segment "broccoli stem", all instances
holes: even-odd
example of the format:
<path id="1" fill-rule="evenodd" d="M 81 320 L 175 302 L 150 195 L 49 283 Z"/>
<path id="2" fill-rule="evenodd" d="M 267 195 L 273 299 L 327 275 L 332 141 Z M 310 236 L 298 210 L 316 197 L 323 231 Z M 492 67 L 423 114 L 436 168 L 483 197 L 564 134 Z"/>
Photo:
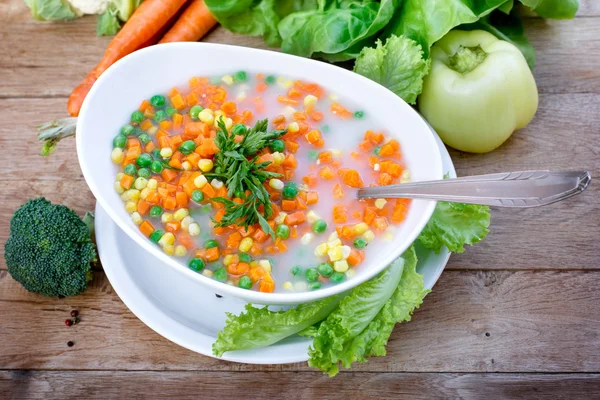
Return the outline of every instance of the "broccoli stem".
<path id="1" fill-rule="evenodd" d="M 39 140 L 44 142 L 41 151 L 41 156 L 47 156 L 54 152 L 57 144 L 61 139 L 75 135 L 76 131 L 77 117 L 69 117 L 50 121 L 36 127 L 38 134 L 37 136 Z"/>

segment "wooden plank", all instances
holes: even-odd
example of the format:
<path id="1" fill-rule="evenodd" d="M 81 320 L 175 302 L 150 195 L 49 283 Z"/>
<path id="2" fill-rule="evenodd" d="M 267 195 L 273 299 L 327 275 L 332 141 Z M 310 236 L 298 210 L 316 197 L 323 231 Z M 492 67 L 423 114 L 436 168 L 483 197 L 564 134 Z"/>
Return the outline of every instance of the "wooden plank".
<path id="1" fill-rule="evenodd" d="M 110 39 L 95 37 L 95 18 L 87 17 L 73 21 L 60 23 L 44 23 L 31 20 L 20 0 L 9 0 L 20 4 L 13 6 L 16 10 L 0 30 L 2 37 L 0 41 L 0 52 L 4 55 L 0 60 L 0 74 L 3 78 L 3 89 L 0 97 L 67 97 L 72 89 L 100 59 Z M 600 92 L 600 73 L 595 61 L 600 55 L 600 43 L 597 39 L 597 18 L 580 18 L 575 21 L 546 21 L 539 19 L 526 19 L 527 35 L 538 52 L 538 62 L 535 73 L 540 92 L 566 93 L 571 92 Z M 203 40 L 209 42 L 226 43 L 249 47 L 266 48 L 262 39 L 232 34 L 218 27 Z M 574 49 L 584 50 L 574 63 Z M 66 108 L 62 108 L 56 118 L 66 114 Z M 60 57 L 57 57 L 56 49 L 60 49 Z M 594 2 L 593 10 L 599 6 Z M 39 36 L 42 40 L 31 40 Z"/>
<path id="2" fill-rule="evenodd" d="M 388 345 L 388 356 L 371 359 L 367 364 L 353 367 L 353 371 L 390 372 L 600 372 L 600 312 L 597 305 L 600 300 L 600 272 L 490 272 L 447 271 L 409 323 L 397 326 Z M 0 367 L 5 369 L 102 370 L 170 370 L 225 371 L 311 371 L 304 363 L 288 365 L 248 365 L 234 364 L 199 355 L 179 347 L 156 334 L 130 313 L 116 295 L 104 275 L 99 271 L 90 288 L 80 296 L 62 299 L 44 297 L 28 293 L 4 271 L 0 271 L 0 313 L 3 317 L 0 332 L 3 344 L 0 348 Z M 82 322 L 74 327 L 65 327 L 64 322 L 72 308 L 79 309 Z M 67 346 L 68 340 L 76 344 L 72 347 Z"/>
<path id="3" fill-rule="evenodd" d="M 129 398 L 133 399 L 160 398 L 197 399 L 200 395 L 203 400 L 238 400 L 241 393 L 252 394 L 258 398 L 315 399 L 340 399 L 409 398 L 415 400 L 436 398 L 489 399 L 590 399 L 600 395 L 600 374 L 539 374 L 533 375 L 507 374 L 431 374 L 397 373 L 374 374 L 366 373 L 346 373 L 332 379 L 317 373 L 277 372 L 246 374 L 226 372 L 171 372 L 79 371 L 0 371 L 0 392 L 9 396 L 3 398 L 62 400 L 66 397 L 90 399 Z"/>

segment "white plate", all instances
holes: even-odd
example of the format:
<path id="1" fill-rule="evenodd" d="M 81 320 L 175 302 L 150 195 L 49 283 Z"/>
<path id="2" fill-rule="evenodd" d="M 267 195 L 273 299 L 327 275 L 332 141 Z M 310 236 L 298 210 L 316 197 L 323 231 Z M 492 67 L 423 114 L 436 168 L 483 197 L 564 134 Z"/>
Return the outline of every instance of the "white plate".
<path id="1" fill-rule="evenodd" d="M 229 297 L 218 298 L 206 287 L 186 277 L 163 263 L 141 247 L 118 227 L 98 203 L 96 210 L 96 237 L 99 253 L 105 272 L 115 291 L 129 309 L 149 327 L 169 340 L 198 353 L 213 357 L 211 347 L 216 338 L 217 332 L 224 326 L 227 312 L 236 314 L 242 311 L 245 304 L 243 300 Z M 282 341 L 266 348 L 225 353 L 223 359 L 242 363 L 265 364 L 282 364 L 306 361 L 308 357 L 307 350 L 312 340 L 296 336 Z M 417 247 L 418 261 L 418 271 L 424 275 L 425 287 L 431 288 L 440 276 L 451 254 L 446 249 L 439 254 Z M 442 155 L 444 172 L 449 172 L 451 177 L 456 176 L 453 164 L 447 151 L 436 135 Z"/>

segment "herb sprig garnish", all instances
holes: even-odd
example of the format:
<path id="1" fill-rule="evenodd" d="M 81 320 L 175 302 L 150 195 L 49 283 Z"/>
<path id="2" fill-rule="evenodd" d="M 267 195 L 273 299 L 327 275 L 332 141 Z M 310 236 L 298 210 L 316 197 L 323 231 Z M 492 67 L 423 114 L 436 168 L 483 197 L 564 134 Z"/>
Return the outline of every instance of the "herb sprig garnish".
<path id="1" fill-rule="evenodd" d="M 214 172 L 204 174 L 209 178 L 216 178 L 225 182 L 228 190 L 227 194 L 229 198 L 217 197 L 211 200 L 221 203 L 225 206 L 225 214 L 220 221 L 215 221 L 216 227 L 225 227 L 233 224 L 246 227 L 259 223 L 263 231 L 274 238 L 274 233 L 267 221 L 273 212 L 269 194 L 263 183 L 272 178 L 280 178 L 281 174 L 264 170 L 271 162 L 258 162 L 260 151 L 269 145 L 272 140 L 278 139 L 285 134 L 288 130 L 274 130 L 267 132 L 268 120 L 264 119 L 257 122 L 253 128 L 249 129 L 238 144 L 235 140 L 235 135 L 229 132 L 221 119 L 218 124 L 219 129 L 215 138 L 215 143 L 220 150 L 214 157 Z M 237 203 L 230 199 L 234 197 L 242 199 L 242 203 Z M 258 209 L 262 206 L 262 212 Z"/>

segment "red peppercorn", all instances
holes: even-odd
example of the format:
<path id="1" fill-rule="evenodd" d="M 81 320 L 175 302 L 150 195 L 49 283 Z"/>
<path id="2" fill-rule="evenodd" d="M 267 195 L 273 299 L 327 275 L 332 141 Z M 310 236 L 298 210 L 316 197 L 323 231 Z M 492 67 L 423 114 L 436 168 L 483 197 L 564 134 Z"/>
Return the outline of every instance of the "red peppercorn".
<path id="1" fill-rule="evenodd" d="M 73 317 L 77 317 L 78 315 L 78 311 L 76 310 L 72 310 L 70 314 L 72 318 Z"/>
<path id="2" fill-rule="evenodd" d="M 65 321 L 65 325 L 67 326 L 71 326 L 73 325 L 73 321 L 70 319 L 66 319 Z"/>

